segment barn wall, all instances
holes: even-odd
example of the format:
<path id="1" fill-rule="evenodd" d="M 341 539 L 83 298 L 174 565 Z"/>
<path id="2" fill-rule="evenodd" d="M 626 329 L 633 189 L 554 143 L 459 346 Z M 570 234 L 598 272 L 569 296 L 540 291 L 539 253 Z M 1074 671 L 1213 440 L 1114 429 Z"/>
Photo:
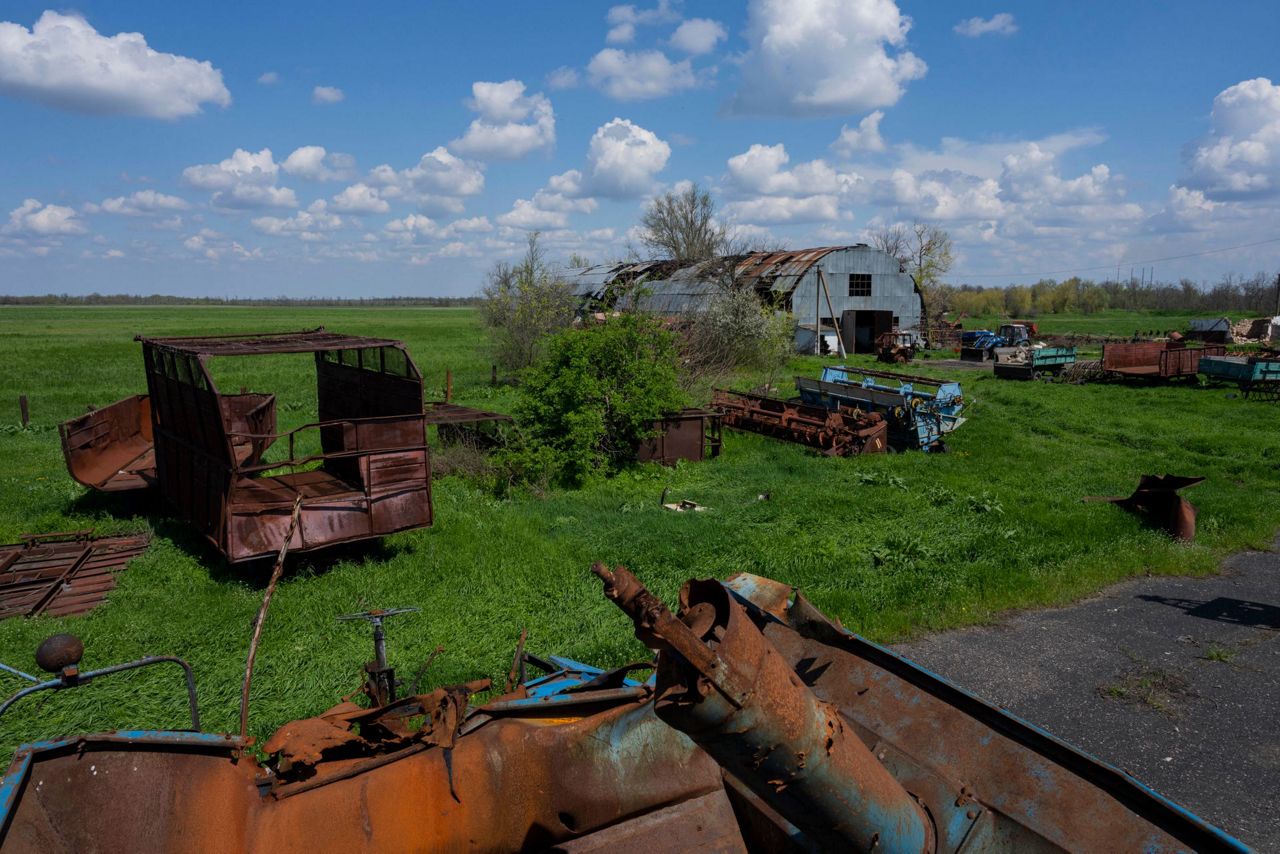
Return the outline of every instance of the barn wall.
<path id="1" fill-rule="evenodd" d="M 871 310 L 890 311 L 899 318 L 899 328 L 904 331 L 921 330 L 921 301 L 910 276 L 899 271 L 899 262 L 887 254 L 870 248 L 851 248 L 828 253 L 800 279 L 792 296 L 792 310 L 800 323 L 812 323 L 816 298 L 820 304 L 823 318 L 830 316 L 818 279 L 817 270 L 821 269 L 825 276 L 837 322 L 845 310 Z M 872 295 L 868 297 L 848 297 L 848 277 L 849 273 L 870 273 L 872 277 Z"/>

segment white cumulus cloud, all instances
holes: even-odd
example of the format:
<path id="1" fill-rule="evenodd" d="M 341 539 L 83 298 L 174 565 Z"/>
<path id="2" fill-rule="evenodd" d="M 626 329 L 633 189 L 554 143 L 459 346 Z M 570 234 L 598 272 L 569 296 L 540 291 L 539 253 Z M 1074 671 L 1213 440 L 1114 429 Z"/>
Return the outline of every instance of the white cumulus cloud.
<path id="1" fill-rule="evenodd" d="M 671 36 L 670 43 L 672 47 L 690 55 L 702 55 L 712 52 L 718 43 L 727 39 L 727 33 L 722 24 L 714 20 L 702 18 L 684 20 Z"/>
<path id="2" fill-rule="evenodd" d="M 514 160 L 540 149 L 551 149 L 555 140 L 555 119 L 550 99 L 540 93 L 525 95 L 525 83 L 517 79 L 501 82 L 473 82 L 473 97 L 468 105 L 480 116 L 472 121 L 464 135 L 450 144 L 450 148 L 461 154 L 482 159 L 497 159 Z"/>
<path id="3" fill-rule="evenodd" d="M 39 236 L 47 236 L 81 234 L 87 230 L 72 208 L 53 204 L 43 204 L 36 199 L 28 198 L 17 208 L 10 212 L 9 221 L 3 230 L 9 233 L 24 233 Z"/>
<path id="4" fill-rule="evenodd" d="M 610 27 L 605 37 L 608 44 L 626 44 L 634 40 L 638 26 L 663 23 L 678 20 L 679 16 L 672 7 L 670 0 L 660 0 L 656 8 L 640 9 L 632 4 L 617 5 L 609 8 L 606 19 Z"/>
<path id="5" fill-rule="evenodd" d="M 880 132 L 879 125 L 885 114 L 878 109 L 864 117 L 855 129 L 843 124 L 840 134 L 830 147 L 839 154 L 849 158 L 858 152 L 880 152 L 885 150 L 886 146 Z"/>
<path id="6" fill-rule="evenodd" d="M 187 210 L 191 207 L 186 201 L 178 197 L 147 189 L 125 196 L 106 199 L 99 206 L 101 210 L 108 213 L 133 216 L 146 214 Z"/>
<path id="7" fill-rule="evenodd" d="M 1216 200 L 1239 200 L 1280 195 L 1280 86 L 1262 77 L 1239 82 L 1219 93 L 1213 101 L 1211 133 L 1187 149 L 1189 176 L 1183 183 L 1190 188 L 1203 191 L 1208 198 Z"/>
<path id="8" fill-rule="evenodd" d="M 597 129 L 589 143 L 587 161 L 586 179 L 588 194 L 617 198 L 635 197 L 651 191 L 657 174 L 665 168 L 671 153 L 670 145 L 650 131 L 623 118 L 614 118 Z"/>
<path id="9" fill-rule="evenodd" d="M 906 84 L 925 75 L 926 63 L 904 48 L 912 20 L 902 14 L 893 0 L 750 0 L 746 35 L 751 46 L 742 61 L 742 83 L 729 106 L 737 114 L 810 115 L 836 115 L 894 105 L 901 98 Z"/>
<path id="10" fill-rule="evenodd" d="M 310 145 L 297 148 L 280 164 L 284 171 L 301 178 L 325 181 L 346 179 L 352 176 L 355 160 L 351 155 L 337 152 L 328 152 L 323 146 Z"/>
<path id="11" fill-rule="evenodd" d="M 333 209 L 342 213 L 384 213 L 389 211 L 390 207 L 389 203 L 379 195 L 377 190 L 363 183 L 357 183 L 347 187 L 333 198 L 331 204 Z"/>
<path id="12" fill-rule="evenodd" d="M 279 82 L 280 78 L 278 73 L 274 71 L 266 71 L 257 78 L 257 83 L 264 85 L 273 85 Z"/>
<path id="13" fill-rule="evenodd" d="M 968 37 L 977 37 L 988 34 L 1003 35 L 1011 35 L 1017 32 L 1018 28 L 1013 15 L 1006 12 L 1000 12 L 987 19 L 974 17 L 960 21 L 953 28 L 956 33 Z"/>
<path id="14" fill-rule="evenodd" d="M 336 87 L 326 86 L 314 86 L 312 96 L 313 103 L 323 105 L 338 103 L 345 99 L 345 95 L 342 89 Z"/>
<path id="15" fill-rule="evenodd" d="M 695 86 L 696 79 L 689 59 L 673 63 L 662 51 L 653 50 L 630 52 L 609 47 L 596 54 L 586 68 L 591 84 L 610 97 L 624 101 L 650 99 L 664 96 Z"/>
<path id="16" fill-rule="evenodd" d="M 785 196 L 804 196 L 845 192 L 852 190 L 862 179 L 857 173 L 839 172 L 820 159 L 799 164 L 793 168 L 787 169 L 790 159 L 783 144 L 768 146 L 754 143 L 746 152 L 730 158 L 727 163 L 732 186 L 738 193 Z"/>
<path id="17" fill-rule="evenodd" d="M 67 110 L 95 114 L 117 114 L 172 119 L 199 113 L 206 102 L 226 108 L 232 100 L 219 72 L 211 63 L 153 50 L 141 33 L 121 33 L 104 37 L 79 14 L 44 11 L 30 30 L 17 23 L 0 22 L 0 92 Z"/>
<path id="18" fill-rule="evenodd" d="M 302 240 L 311 241 L 323 239 L 323 232 L 332 231 L 342 227 L 343 221 L 341 217 L 328 212 L 324 201 L 318 200 L 306 210 L 300 211 L 288 218 L 266 216 L 254 218 L 251 224 L 260 232 L 274 236 L 295 236 Z"/>
<path id="19" fill-rule="evenodd" d="M 275 186 L 280 169 L 268 147 L 256 153 L 237 148 L 232 156 L 215 164 L 205 164 L 188 167 L 183 171 L 183 181 L 190 186 L 215 192 L 212 199 L 215 206 L 227 208 L 297 207 L 298 202 L 292 189 Z"/>

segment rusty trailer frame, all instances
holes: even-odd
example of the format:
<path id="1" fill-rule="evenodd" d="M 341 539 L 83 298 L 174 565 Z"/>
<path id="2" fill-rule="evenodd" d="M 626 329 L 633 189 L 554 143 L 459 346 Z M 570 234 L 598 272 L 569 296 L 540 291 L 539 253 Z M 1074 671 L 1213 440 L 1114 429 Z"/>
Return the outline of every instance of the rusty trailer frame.
<path id="1" fill-rule="evenodd" d="M 131 397 L 62 424 L 61 432 L 68 469 L 76 480 L 95 489 L 116 492 L 155 484 L 168 503 L 233 563 L 275 555 L 282 545 L 295 499 L 302 498 L 301 518 L 289 541 L 290 552 L 302 552 L 431 525 L 430 456 L 426 441 L 422 375 L 401 341 L 341 334 L 320 328 L 295 332 L 187 337 L 140 337 L 149 394 Z M 207 369 L 210 358 L 313 353 L 317 381 L 318 421 L 278 433 L 274 394 L 222 392 Z M 318 434 L 320 453 L 297 456 L 298 438 Z M 267 450 L 284 444 L 286 459 L 267 461 Z"/>
<path id="2" fill-rule="evenodd" d="M 1219 345 L 1206 345 L 1198 347 L 1185 346 L 1177 342 L 1147 341 L 1124 343 L 1107 343 L 1103 345 L 1102 360 L 1102 370 L 1106 375 L 1130 378 L 1170 379 L 1184 377 L 1195 377 L 1199 371 L 1199 361 L 1202 356 L 1223 356 L 1227 348 Z"/>

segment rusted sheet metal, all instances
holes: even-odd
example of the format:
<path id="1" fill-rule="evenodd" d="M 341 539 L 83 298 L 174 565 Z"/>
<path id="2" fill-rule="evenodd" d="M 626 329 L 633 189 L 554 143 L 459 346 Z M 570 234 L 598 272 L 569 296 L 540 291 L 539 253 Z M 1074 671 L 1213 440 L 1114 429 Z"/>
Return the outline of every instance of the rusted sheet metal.
<path id="1" fill-rule="evenodd" d="M 0 619 L 17 616 L 62 616 L 86 612 L 97 606 L 116 585 L 116 574 L 146 549 L 149 542 L 149 534 L 95 538 L 87 532 L 29 536 L 20 544 L 0 546 Z"/>
<path id="2" fill-rule="evenodd" d="M 924 811 L 845 723 L 834 705 L 822 702 L 810 692 L 723 586 L 714 580 L 687 582 L 681 593 L 682 619 L 678 619 L 624 567 L 611 571 L 598 563 L 593 569 L 604 583 L 606 595 L 634 620 L 640 641 L 659 651 L 655 708 L 660 719 L 691 737 L 723 767 L 823 849 L 836 850 L 923 852 L 934 851 L 933 827 Z"/>
<path id="3" fill-rule="evenodd" d="M 833 409 L 754 394 L 715 389 L 711 406 L 722 414 L 724 425 L 734 429 L 754 432 L 814 448 L 829 456 L 850 456 L 862 453 L 881 453 L 887 450 L 887 423 L 877 414 L 850 409 Z"/>
<path id="4" fill-rule="evenodd" d="M 345 335 L 320 328 L 298 332 L 194 337 L 140 338 L 149 392 L 63 424 L 63 445 L 69 470 L 83 484 L 105 490 L 129 489 L 154 482 L 171 505 L 234 563 L 269 556 L 279 552 L 296 498 L 303 498 L 301 521 L 289 541 L 290 552 L 304 551 L 431 525 L 430 458 L 426 441 L 421 374 L 401 342 L 387 339 Z M 314 353 L 319 420 L 278 433 L 274 394 L 230 394 L 219 391 L 207 367 L 208 358 L 283 353 Z M 318 436 L 321 453 L 303 456 L 294 451 L 299 439 Z M 277 444 L 287 446 L 286 459 L 264 463 L 266 451 Z"/>
<path id="5" fill-rule="evenodd" d="M 469 702 L 488 680 L 409 696 L 367 709 L 345 701 L 317 717 L 286 724 L 266 743 L 263 763 L 243 751 L 240 738 L 188 733 L 134 731 L 25 745 L 0 783 L 0 847 L 5 851 L 198 850 L 210 852 L 444 850 L 688 850 L 1079 851 L 1247 850 L 1235 840 L 1123 774 L 830 621 L 789 585 L 742 574 L 725 583 L 693 580 L 684 587 L 678 617 L 625 570 L 597 568 L 609 595 L 630 615 L 638 637 L 660 652 L 654 677 L 642 683 L 631 677 L 637 664 L 606 672 L 568 659 L 519 655 L 517 673 L 527 665 L 542 671 L 502 697 Z"/>
<path id="6" fill-rule="evenodd" d="M 1162 476 L 1154 475 L 1142 475 L 1135 491 L 1128 497 L 1085 497 L 1085 501 L 1106 501 L 1149 519 L 1151 523 L 1165 530 L 1172 538 L 1189 542 L 1195 539 L 1197 510 L 1193 504 L 1179 494 L 1179 490 L 1197 485 L 1207 478 L 1180 476 L 1166 474 Z"/>
<path id="7" fill-rule="evenodd" d="M 155 482 L 155 462 L 149 396 L 135 395 L 61 424 L 59 429 L 64 457 L 69 471 L 75 480 L 88 487 L 108 492 L 146 488 Z"/>
<path id="8" fill-rule="evenodd" d="M 1159 342 L 1108 343 L 1103 346 L 1102 367 L 1106 373 L 1126 377 L 1145 377 L 1165 379 L 1192 376 L 1198 373 L 1200 356 L 1222 356 L 1227 351 L 1223 345 L 1209 345 L 1198 347 L 1188 347 L 1177 341 Z"/>
<path id="9" fill-rule="evenodd" d="M 641 462 L 658 462 L 671 467 L 681 460 L 696 461 L 718 457 L 722 448 L 721 427 L 721 414 L 715 411 L 695 408 L 688 408 L 650 423 L 650 429 L 656 431 L 656 435 L 641 442 L 637 450 L 636 459 Z"/>
<path id="10" fill-rule="evenodd" d="M 835 246 L 814 248 L 798 251 L 770 252 L 759 252 L 748 255 L 738 262 L 734 277 L 745 286 L 760 290 L 791 291 L 808 270 L 829 253 L 850 247 Z"/>

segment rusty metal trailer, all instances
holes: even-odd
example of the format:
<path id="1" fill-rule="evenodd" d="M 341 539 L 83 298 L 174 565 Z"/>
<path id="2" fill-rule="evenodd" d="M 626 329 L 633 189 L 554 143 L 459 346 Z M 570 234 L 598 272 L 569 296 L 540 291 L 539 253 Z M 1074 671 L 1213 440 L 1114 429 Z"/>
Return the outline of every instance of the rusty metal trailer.
<path id="1" fill-rule="evenodd" d="M 656 660 L 604 670 L 563 658 L 517 652 L 504 693 L 480 699 L 490 680 L 383 698 L 370 691 L 368 708 L 346 700 L 318 716 L 286 724 L 262 745 L 259 760 L 240 736 L 201 733 L 191 669 L 179 658 L 148 659 L 82 673 L 79 642 L 66 636 L 36 659 L 56 677 L 28 687 L 0 705 L 0 711 L 37 691 L 68 689 L 116 671 L 163 662 L 179 663 L 186 673 L 193 731 L 130 730 L 37 742 L 20 747 L 0 785 L 0 847 L 6 852 L 189 850 L 212 852 L 337 851 L 882 851 L 886 852 L 1247 851 L 1240 842 L 1129 776 L 832 621 L 791 586 L 754 575 L 686 582 L 675 614 L 625 567 L 592 569 Z"/>
<path id="2" fill-rule="evenodd" d="M 1195 376 L 1199 370 L 1199 364 L 1201 356 L 1220 356 L 1225 354 L 1225 347 L 1214 345 L 1195 347 L 1185 346 L 1179 342 L 1148 341 L 1150 342 L 1113 343 L 1103 344 L 1102 369 L 1105 375 L 1129 378 L 1169 379 Z"/>
<path id="3" fill-rule="evenodd" d="M 62 616 L 84 613 L 96 607 L 116 585 L 116 576 L 133 559 L 146 551 L 150 536 L 143 534 L 95 538 L 88 530 L 23 536 L 21 543 L 0 546 L 0 619 L 17 616 L 30 617 L 43 615 Z"/>
<path id="4" fill-rule="evenodd" d="M 136 395 L 62 424 L 60 430 L 68 469 L 76 480 L 96 490 L 122 491 L 155 485 L 170 505 L 233 563 L 277 554 L 289 528 L 294 501 L 301 501 L 300 521 L 291 534 L 289 551 L 300 552 L 431 525 L 430 458 L 426 442 L 422 376 L 401 341 L 328 332 L 323 327 L 299 332 L 161 338 L 140 336 L 149 394 Z M 318 420 L 278 434 L 274 394 L 222 392 L 207 367 L 210 359 L 280 354 L 313 354 L 317 384 Z M 319 453 L 299 454 L 298 445 L 318 440 Z M 267 451 L 284 445 L 283 459 L 267 460 Z"/>

